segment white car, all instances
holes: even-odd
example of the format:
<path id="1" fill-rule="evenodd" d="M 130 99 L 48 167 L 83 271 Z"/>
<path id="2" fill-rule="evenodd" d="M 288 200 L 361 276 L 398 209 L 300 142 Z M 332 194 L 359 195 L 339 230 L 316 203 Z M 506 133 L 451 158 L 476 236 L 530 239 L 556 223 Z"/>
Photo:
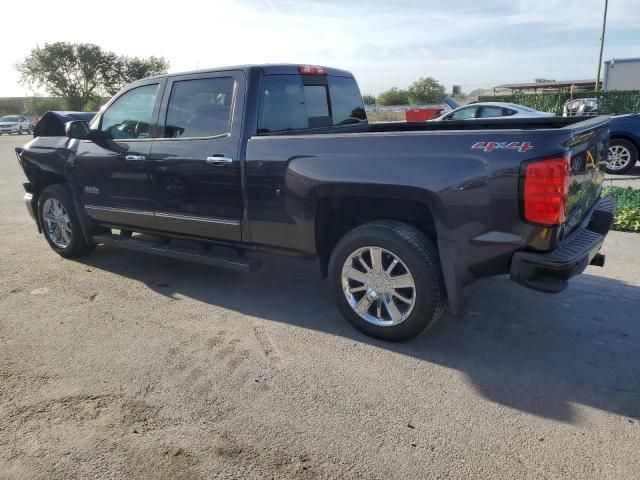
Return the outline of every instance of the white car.
<path id="1" fill-rule="evenodd" d="M 471 104 L 457 108 L 433 120 L 433 121 L 454 120 L 465 120 L 491 118 L 505 117 L 516 118 L 549 117 L 555 116 L 555 114 L 547 112 L 543 112 L 524 106 L 511 103 L 501 102 L 482 102 Z"/>
<path id="2" fill-rule="evenodd" d="M 25 117 L 20 115 L 9 115 L 7 116 L 0 117 L 0 134 L 8 134 L 15 133 L 19 134 L 31 132 L 31 124 L 29 120 Z"/>

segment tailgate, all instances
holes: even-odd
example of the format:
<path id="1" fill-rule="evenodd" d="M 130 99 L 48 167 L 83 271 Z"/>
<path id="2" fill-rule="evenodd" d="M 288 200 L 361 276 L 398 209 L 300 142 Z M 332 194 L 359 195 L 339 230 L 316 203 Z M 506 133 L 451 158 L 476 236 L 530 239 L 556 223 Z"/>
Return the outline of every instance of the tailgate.
<path id="1" fill-rule="evenodd" d="M 604 177 L 607 155 L 609 131 L 608 133 L 609 116 L 599 116 L 564 128 L 572 130 L 572 136 L 567 145 L 570 149 L 571 157 L 571 176 L 566 208 L 566 219 L 563 237 L 569 234 L 582 224 L 599 197 Z"/>

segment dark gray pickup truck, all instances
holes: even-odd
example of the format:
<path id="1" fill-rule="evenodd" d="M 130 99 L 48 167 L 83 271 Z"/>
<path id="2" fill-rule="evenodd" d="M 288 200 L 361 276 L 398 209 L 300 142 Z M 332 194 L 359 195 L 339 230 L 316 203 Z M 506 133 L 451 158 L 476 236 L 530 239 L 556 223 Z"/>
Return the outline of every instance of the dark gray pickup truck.
<path id="1" fill-rule="evenodd" d="M 544 292 L 559 292 L 589 264 L 603 265 L 604 257 L 599 251 L 614 217 L 615 203 L 600 196 L 608 142 L 608 117 L 585 117 L 369 124 L 355 79 L 348 71 L 313 66 L 269 65 L 234 67 L 148 78 L 124 88 L 88 123 L 74 113 L 52 114 L 40 127 L 34 140 L 16 152 L 29 182 L 25 183 L 27 207 L 52 248 L 65 258 L 85 254 L 99 244 L 249 271 L 260 266 L 253 252 L 290 253 L 317 259 L 330 284 L 340 311 L 358 330 L 392 342 L 414 337 L 439 318 L 448 302 L 453 313 L 460 309 L 462 288 L 479 277 L 507 274 L 521 285 Z"/>

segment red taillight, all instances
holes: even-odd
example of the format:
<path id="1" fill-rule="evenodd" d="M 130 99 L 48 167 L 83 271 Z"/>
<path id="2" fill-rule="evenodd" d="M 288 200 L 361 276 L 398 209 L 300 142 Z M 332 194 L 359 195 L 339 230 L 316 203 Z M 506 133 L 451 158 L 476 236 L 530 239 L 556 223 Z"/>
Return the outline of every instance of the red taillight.
<path id="1" fill-rule="evenodd" d="M 566 155 L 529 163 L 526 167 L 524 186 L 524 219 L 530 222 L 547 225 L 558 225 L 565 221 L 565 213 L 570 181 L 570 156 Z"/>
<path id="2" fill-rule="evenodd" d="M 327 71 L 325 67 L 305 65 L 301 65 L 297 67 L 300 74 L 313 75 L 327 75 Z"/>

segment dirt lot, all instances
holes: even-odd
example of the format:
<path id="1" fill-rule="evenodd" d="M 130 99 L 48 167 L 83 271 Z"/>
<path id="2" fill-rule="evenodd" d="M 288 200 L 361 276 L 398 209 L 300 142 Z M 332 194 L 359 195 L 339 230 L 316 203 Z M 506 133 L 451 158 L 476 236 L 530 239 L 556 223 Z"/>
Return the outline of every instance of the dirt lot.
<path id="1" fill-rule="evenodd" d="M 341 319 L 313 262 L 267 257 L 264 268 L 253 274 L 243 274 L 101 248 L 82 261 L 63 260 L 51 251 L 36 230 L 22 203 L 22 175 L 12 150 L 28 138 L 1 136 L 0 141 L 0 401 L 0 479 L 131 478 L 381 478 L 571 478 L 640 478 L 640 235 L 611 233 L 606 243 L 607 267 L 591 267 L 563 293 L 552 297 L 518 287 L 505 278 L 488 279 L 469 287 L 466 314 L 446 317 L 428 334 L 406 344 L 385 344 L 360 335 Z"/>

